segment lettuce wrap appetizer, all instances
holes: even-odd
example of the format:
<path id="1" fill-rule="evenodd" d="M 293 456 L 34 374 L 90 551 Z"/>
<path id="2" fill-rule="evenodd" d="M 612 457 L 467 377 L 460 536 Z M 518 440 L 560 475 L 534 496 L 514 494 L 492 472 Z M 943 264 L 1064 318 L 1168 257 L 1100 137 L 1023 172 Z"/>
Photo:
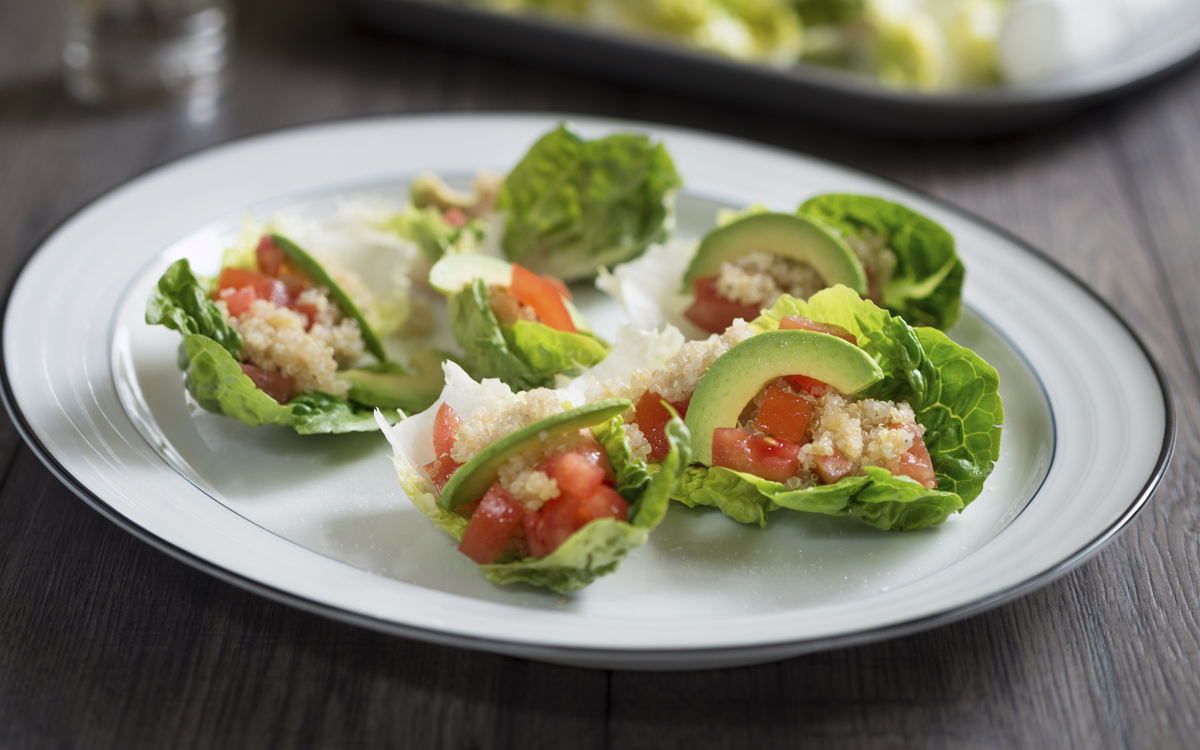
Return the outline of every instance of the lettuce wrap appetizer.
<path id="1" fill-rule="evenodd" d="M 590 331 L 585 320 L 572 303 L 570 292 L 562 282 L 552 277 L 538 275 L 520 265 L 481 255 L 453 255 L 440 260 L 430 271 L 430 285 L 447 297 L 451 328 L 463 352 L 463 362 L 476 378 L 497 378 L 518 391 L 552 385 L 556 375 L 574 375 L 604 359 L 610 351 L 609 345 Z"/>
<path id="2" fill-rule="evenodd" d="M 432 265 L 446 255 L 481 252 L 495 212 L 495 201 L 504 177 L 488 172 L 480 172 L 475 176 L 471 193 L 451 189 L 437 174 L 424 173 L 417 176 L 410 185 L 408 204 L 400 212 L 368 211 L 368 219 L 374 226 L 415 244 L 421 253 L 412 275 L 416 278 L 424 278 Z"/>
<path id="3" fill-rule="evenodd" d="M 168 267 L 147 300 L 146 322 L 177 330 L 184 335 L 178 358 L 187 392 L 207 411 L 235 418 L 249 426 L 272 424 L 290 426 L 302 434 L 377 430 L 374 407 L 420 411 L 436 399 L 441 387 L 441 355 L 429 352 L 414 357 L 407 368 L 388 360 L 380 331 L 392 333 L 404 323 L 408 307 L 405 249 L 386 236 L 341 236 L 355 251 L 321 255 L 319 260 L 287 237 L 248 225 L 237 245 L 228 251 L 218 278 L 200 279 L 184 258 Z M 343 258 L 372 273 L 368 278 L 351 270 Z M 301 234 L 306 230 L 298 219 L 290 225 Z M 309 232 L 309 238 L 321 239 L 321 232 Z M 325 242 L 326 249 L 338 249 L 334 243 Z"/>
<path id="4" fill-rule="evenodd" d="M 964 269 L 955 252 L 953 237 L 936 223 L 898 204 L 867 196 L 822 195 L 805 202 L 795 214 L 773 212 L 759 206 L 722 215 L 719 226 L 706 234 L 698 243 L 676 242 L 652 247 L 642 258 L 615 268 L 611 274 L 602 273 L 596 285 L 619 301 L 632 318 L 653 327 L 665 322 L 679 327 L 691 338 L 724 331 L 735 319 L 751 320 L 785 294 L 803 300 L 820 290 L 840 283 L 913 324 L 948 329 L 958 318 Z"/>
<path id="5" fill-rule="evenodd" d="M 670 448 L 655 471 L 632 452 L 621 415 L 631 404 L 616 398 L 576 406 L 565 400 L 562 392 L 540 389 L 516 393 L 494 378 L 475 383 L 459 366 L 446 362 L 443 396 L 429 409 L 390 427 L 379 413 L 380 425 L 393 447 L 393 460 L 402 488 L 415 506 L 438 526 L 459 541 L 458 549 L 476 564 L 487 579 L 500 584 L 524 582 L 567 594 L 613 571 L 630 551 L 644 544 L 665 515 L 671 494 L 689 460 L 689 438 L 681 420 L 676 417 L 664 427 Z"/>
<path id="6" fill-rule="evenodd" d="M 939 524 L 977 497 L 998 456 L 1003 413 L 996 371 L 980 358 L 932 328 L 915 328 L 839 285 L 812 295 L 807 302 L 786 295 L 750 324 L 738 320 L 721 335 L 687 343 L 662 368 L 636 370 L 630 380 L 590 385 L 588 398 L 624 397 L 636 405 L 627 431 L 634 436 L 634 452 L 653 462 L 664 452 L 663 427 L 672 411 L 685 415 L 695 461 L 672 498 L 691 506 L 714 506 L 738 521 L 765 525 L 768 512 L 782 508 L 833 515 L 851 514 L 880 529 L 912 530 Z"/>
<path id="7" fill-rule="evenodd" d="M 638 134 L 614 134 L 588 142 L 563 125 L 540 138 L 504 178 L 485 173 L 476 176 L 472 193 L 454 191 L 438 175 L 422 174 L 410 186 L 409 206 L 399 212 L 373 219 L 373 225 L 416 243 L 430 264 L 450 254 L 480 252 L 502 256 L 540 274 L 549 274 L 568 282 L 593 277 L 600 266 L 622 262 L 641 254 L 649 244 L 664 240 L 673 226 L 674 199 L 681 181 L 664 147 Z"/>

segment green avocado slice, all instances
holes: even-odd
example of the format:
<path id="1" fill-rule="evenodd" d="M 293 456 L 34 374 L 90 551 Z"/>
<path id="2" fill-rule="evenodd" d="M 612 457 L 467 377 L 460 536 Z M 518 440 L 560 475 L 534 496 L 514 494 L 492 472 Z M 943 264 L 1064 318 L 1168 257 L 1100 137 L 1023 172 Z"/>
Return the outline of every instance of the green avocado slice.
<path id="1" fill-rule="evenodd" d="M 500 439 L 483 449 L 454 473 L 444 487 L 438 503 L 443 510 L 452 511 L 455 507 L 480 499 L 497 480 L 500 467 L 512 457 L 538 444 L 552 435 L 564 434 L 607 422 L 633 406 L 628 399 L 609 399 L 585 405 L 539 421 L 518 430 Z"/>
<path id="2" fill-rule="evenodd" d="M 286 237 L 276 234 L 270 234 L 272 242 L 279 247 L 291 262 L 315 284 L 326 287 L 344 313 L 358 322 L 365 346 L 380 362 L 386 362 L 387 358 L 380 340 L 362 313 L 350 298 L 323 268 L 321 264 L 308 253 Z"/>
<path id="3" fill-rule="evenodd" d="M 739 416 L 745 407 L 765 385 L 780 377 L 797 374 L 817 379 L 846 394 L 855 393 L 882 379 L 884 374 L 878 364 L 862 349 L 836 336 L 808 330 L 791 329 L 766 332 L 754 336 L 734 346 L 716 360 L 699 382 L 686 412 L 685 425 L 691 434 L 693 462 L 712 465 L 712 439 L 716 428 L 737 427 Z"/>
<path id="4" fill-rule="evenodd" d="M 432 349 L 421 352 L 412 358 L 409 369 L 394 363 L 382 363 L 366 367 L 341 371 L 338 376 L 350 382 L 351 387 L 347 397 L 352 401 L 368 406 L 384 409 L 400 409 L 406 414 L 414 414 L 429 408 L 439 397 L 445 385 L 442 364 L 447 358 L 446 354 Z"/>
<path id="5" fill-rule="evenodd" d="M 694 279 L 717 275 L 722 264 L 754 251 L 766 252 L 811 265 L 830 287 L 840 283 L 854 290 L 861 296 L 867 295 L 867 280 L 863 267 L 848 245 L 827 226 L 806 216 L 769 212 L 750 214 L 711 231 L 703 238 L 684 277 L 684 294 L 692 291 Z"/>

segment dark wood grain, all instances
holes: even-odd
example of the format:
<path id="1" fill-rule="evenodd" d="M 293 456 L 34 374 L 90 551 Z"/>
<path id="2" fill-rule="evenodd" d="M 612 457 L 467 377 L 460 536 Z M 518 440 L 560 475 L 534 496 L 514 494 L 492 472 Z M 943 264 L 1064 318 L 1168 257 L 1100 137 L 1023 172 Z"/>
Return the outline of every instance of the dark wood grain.
<path id="1" fill-rule="evenodd" d="M 1129 321 L 1164 367 L 1175 393 L 1180 436 L 1176 458 L 1158 494 L 1125 534 L 1093 559 L 1028 597 L 952 625 L 899 639 L 753 667 L 694 673 L 645 674 L 571 669 L 388 637 L 307 614 L 242 591 L 166 557 L 104 519 L 58 482 L 20 442 L 6 417 L 0 423 L 0 747 L 129 747 L 714 748 L 820 746 L 852 748 L 1195 747 L 1200 729 L 1200 545 L 1197 538 L 1200 443 L 1200 70 L 1190 69 L 1139 95 L 1028 136 L 964 143 L 890 141 L 825 130 L 800 120 L 411 41 L 396 42 L 353 27 L 330 0 L 244 2 L 241 12 L 236 80 L 217 117 L 199 125 L 171 110 L 92 110 L 68 102 L 59 85 L 60 6 L 17 0 L 0 4 L 0 281 L 7 285 L 38 240 L 85 203 L 138 173 L 211 144 L 296 124 L 369 114 L 442 110 L 545 110 L 644 119 L 725 133 L 846 162 L 932 193 L 998 223 L 1039 247 L 1089 283 Z"/>

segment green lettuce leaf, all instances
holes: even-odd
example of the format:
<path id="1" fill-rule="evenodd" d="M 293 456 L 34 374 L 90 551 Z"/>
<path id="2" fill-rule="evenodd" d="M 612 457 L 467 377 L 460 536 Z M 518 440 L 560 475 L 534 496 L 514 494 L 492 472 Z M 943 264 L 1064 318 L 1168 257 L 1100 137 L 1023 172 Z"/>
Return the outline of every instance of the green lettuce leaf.
<path id="1" fill-rule="evenodd" d="M 885 377 L 858 395 L 882 400 L 907 401 L 926 430 L 924 437 L 938 481 L 938 489 L 928 490 L 916 482 L 875 467 L 864 467 L 865 476 L 849 477 L 833 484 L 789 491 L 784 485 L 720 467 L 690 467 L 673 498 L 690 506 L 712 506 L 741 522 L 765 525 L 767 513 L 780 508 L 834 515 L 853 514 L 879 529 L 914 530 L 941 523 L 977 498 L 998 457 L 1003 413 L 997 372 L 973 352 L 955 343 L 938 330 L 926 328 L 915 329 L 840 285 L 814 294 L 807 302 L 786 295 L 750 325 L 757 332 L 776 330 L 782 317 L 794 315 L 841 326 L 858 336 L 859 345 L 879 363 Z"/>
<path id="2" fill-rule="evenodd" d="M 497 209 L 506 212 L 503 250 L 507 258 L 540 273 L 552 274 L 567 281 L 593 277 L 598 268 L 625 261 L 642 253 L 648 244 L 663 239 L 671 225 L 675 193 L 682 184 L 669 155 L 661 144 L 653 145 L 644 135 L 618 134 L 587 142 L 563 125 L 540 139 L 506 178 L 497 200 Z"/>
<path id="3" fill-rule="evenodd" d="M 956 253 L 953 236 L 936 222 L 901 205 L 874 197 L 842 194 L 816 196 L 802 204 L 799 211 L 833 226 L 845 237 L 862 239 L 865 230 L 884 239 L 887 247 L 895 256 L 895 265 L 881 291 L 883 306 L 894 314 L 901 316 L 912 325 L 948 329 L 956 322 L 960 311 L 964 268 Z"/>
<path id="4" fill-rule="evenodd" d="M 184 374 L 184 386 L 201 407 L 210 412 L 235 418 L 247 426 L 277 425 L 290 426 L 301 434 L 371 431 L 378 429 L 372 409 L 354 405 L 325 393 L 303 394 L 281 405 L 254 385 L 253 381 L 242 372 L 239 362 L 242 343 L 240 335 L 224 321 L 217 307 L 207 296 L 204 285 L 192 272 L 187 259 L 181 259 L 169 267 L 149 296 L 147 303 L 146 323 L 162 325 L 185 334 L 178 355 L 178 363 Z"/>
<path id="5" fill-rule="evenodd" d="M 539 322 L 519 321 L 511 325 L 500 323 L 492 310 L 488 290 L 483 280 L 475 278 L 469 286 L 449 297 L 449 313 L 452 330 L 464 353 L 464 359 L 473 375 L 478 378 L 497 378 L 518 391 L 552 385 L 556 374 L 573 375 L 603 360 L 611 349 L 607 344 L 589 332 L 568 333 L 555 330 Z"/>
<path id="6" fill-rule="evenodd" d="M 168 268 L 148 297 L 145 319 L 149 325 L 162 325 L 186 335 L 196 334 L 208 337 L 239 359 L 242 342 L 240 334 L 231 326 L 225 322 L 218 308 L 208 297 L 206 286 L 191 271 L 188 259 L 179 259 Z"/>

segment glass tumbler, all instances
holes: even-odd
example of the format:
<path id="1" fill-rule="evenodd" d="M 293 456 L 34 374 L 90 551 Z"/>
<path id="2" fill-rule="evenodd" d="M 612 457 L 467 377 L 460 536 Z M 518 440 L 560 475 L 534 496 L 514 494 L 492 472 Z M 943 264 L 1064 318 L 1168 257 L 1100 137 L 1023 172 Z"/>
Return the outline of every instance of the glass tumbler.
<path id="1" fill-rule="evenodd" d="M 231 0 L 73 0 L 68 12 L 63 56 L 67 91 L 77 100 L 97 104 L 128 104 L 181 102 L 201 109 L 215 104 L 225 86 L 232 43 L 233 21 Z"/>

